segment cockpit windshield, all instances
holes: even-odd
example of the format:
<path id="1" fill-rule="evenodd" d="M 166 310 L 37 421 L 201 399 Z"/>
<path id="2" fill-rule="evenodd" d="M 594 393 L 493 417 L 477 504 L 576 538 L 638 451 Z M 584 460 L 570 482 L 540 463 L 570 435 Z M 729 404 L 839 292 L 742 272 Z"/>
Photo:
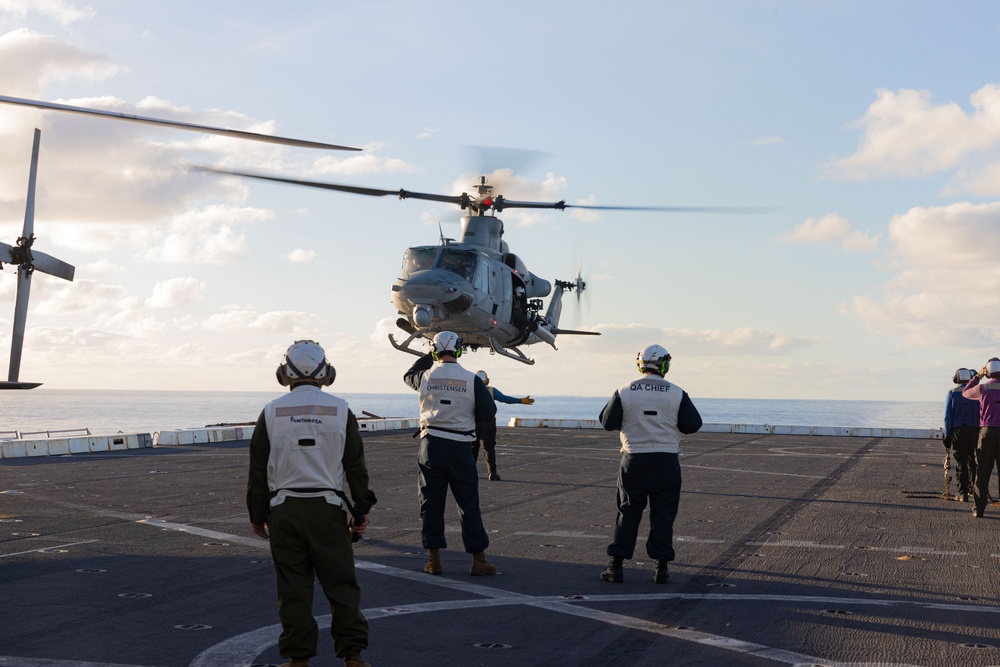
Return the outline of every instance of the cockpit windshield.
<path id="1" fill-rule="evenodd" d="M 420 247 L 410 248 L 405 252 L 402 265 L 400 277 L 405 278 L 416 272 L 431 268 L 433 265 L 439 249 L 437 246 L 430 247 Z"/>
<path id="2" fill-rule="evenodd" d="M 444 248 L 438 261 L 437 268 L 448 270 L 470 281 L 475 273 L 478 261 L 477 254 L 473 251 Z"/>

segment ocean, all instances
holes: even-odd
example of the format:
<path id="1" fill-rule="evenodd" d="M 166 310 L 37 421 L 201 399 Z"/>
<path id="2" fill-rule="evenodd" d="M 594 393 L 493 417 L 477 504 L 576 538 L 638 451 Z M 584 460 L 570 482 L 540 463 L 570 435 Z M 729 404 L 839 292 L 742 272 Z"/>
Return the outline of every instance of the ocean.
<path id="1" fill-rule="evenodd" d="M 264 403 L 278 396 L 278 392 L 221 392 L 63 390 L 42 388 L 0 391 L 0 438 L 12 436 L 13 431 L 26 434 L 74 435 L 87 428 L 94 436 L 121 433 L 148 433 L 226 423 L 254 423 Z M 842 400 L 696 398 L 695 403 L 706 423 L 931 429 L 942 427 L 945 401 L 935 402 Z M 536 403 L 530 406 L 498 404 L 498 423 L 503 426 L 512 417 L 575 419 L 596 419 L 607 399 L 602 397 L 536 396 Z M 381 417 L 417 417 L 417 394 L 337 394 L 346 399 L 358 418 L 367 413 Z"/>

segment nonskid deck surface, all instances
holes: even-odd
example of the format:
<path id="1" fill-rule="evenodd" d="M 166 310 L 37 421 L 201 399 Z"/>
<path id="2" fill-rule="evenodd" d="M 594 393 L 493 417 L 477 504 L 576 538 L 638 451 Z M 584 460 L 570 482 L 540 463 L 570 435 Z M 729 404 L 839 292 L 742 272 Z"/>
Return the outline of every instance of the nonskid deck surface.
<path id="1" fill-rule="evenodd" d="M 943 499 L 942 446 L 937 440 L 708 433 L 686 438 L 682 460 L 684 487 L 675 529 L 677 555 L 666 586 L 652 583 L 653 564 L 644 552 L 646 521 L 622 585 L 599 581 L 613 521 L 619 455 L 615 435 L 598 431 L 500 428 L 498 458 L 502 481 L 488 483 L 480 456 L 480 492 L 485 524 L 493 541 L 487 554 L 500 570 L 494 577 L 469 577 L 470 556 L 462 552 L 457 511 L 449 499 L 443 577 L 424 575 L 416 487 L 416 440 L 408 433 L 365 435 L 366 456 L 379 502 L 372 513 L 373 527 L 355 549 L 372 644 L 365 655 L 375 667 L 437 665 L 986 665 L 1000 664 L 1000 508 L 988 506 L 985 518 L 973 519 L 972 504 Z M 244 504 L 248 452 L 243 442 L 0 461 L 0 589 L 3 597 L 0 666 L 95 667 L 106 665 L 169 667 L 279 664 L 274 578 L 266 544 L 250 534 Z M 322 628 L 317 667 L 339 665 L 327 633 L 330 610 L 318 588 L 315 609 Z"/>

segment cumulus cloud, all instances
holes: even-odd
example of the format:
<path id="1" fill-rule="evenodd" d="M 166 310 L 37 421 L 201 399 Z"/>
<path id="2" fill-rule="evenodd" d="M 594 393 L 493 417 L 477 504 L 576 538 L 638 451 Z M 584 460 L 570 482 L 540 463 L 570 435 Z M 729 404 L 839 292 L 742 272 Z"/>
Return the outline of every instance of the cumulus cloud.
<path id="1" fill-rule="evenodd" d="M 92 18 L 96 14 L 92 8 L 63 0 L 0 0 L 0 11 L 14 16 L 18 18 L 24 18 L 31 12 L 51 17 L 63 25 L 68 25 L 75 22 Z"/>
<path id="2" fill-rule="evenodd" d="M 145 302 L 146 307 L 156 309 L 173 308 L 189 304 L 199 299 L 203 294 L 205 287 L 204 282 L 192 277 L 179 277 L 159 282 L 154 286 L 152 294 Z"/>
<path id="3" fill-rule="evenodd" d="M 207 330 L 219 332 L 256 332 L 302 334 L 308 331 L 315 326 L 318 319 L 315 315 L 294 311 L 271 311 L 262 313 L 252 310 L 231 306 L 222 312 L 210 316 L 204 321 L 203 326 Z"/>
<path id="4" fill-rule="evenodd" d="M 308 249 L 296 248 L 282 256 L 284 260 L 294 263 L 305 263 L 315 260 L 318 254 L 315 250 Z"/>
<path id="5" fill-rule="evenodd" d="M 943 207 L 926 208 L 916 207 L 892 219 L 889 226 L 888 244 L 892 247 L 887 256 L 893 275 L 876 293 L 857 296 L 842 305 L 843 313 L 861 319 L 870 329 L 899 338 L 902 344 L 933 346 L 942 345 L 975 349 L 995 346 L 1000 337 L 1000 327 L 996 315 L 1000 310 L 1000 240 L 996 233 L 1000 220 L 1000 203 L 982 204 L 959 203 Z"/>
<path id="6" fill-rule="evenodd" d="M 246 251 L 246 241 L 244 233 L 236 231 L 235 226 L 265 221 L 273 217 L 272 212 L 260 209 L 213 205 L 197 211 L 190 211 L 179 216 L 170 223 L 165 235 L 156 246 L 149 248 L 145 254 L 146 259 L 160 262 L 206 264 L 225 264 L 235 262 Z"/>
<path id="7" fill-rule="evenodd" d="M 759 146 L 766 145 L 777 145 L 784 144 L 785 142 L 784 138 L 780 136 L 761 136 L 750 141 L 751 145 Z"/>
<path id="8" fill-rule="evenodd" d="M 732 329 L 718 329 L 696 330 L 652 327 L 648 325 L 633 323 L 625 325 L 613 324 L 601 324 L 593 328 L 602 333 L 601 340 L 587 338 L 604 347 L 639 350 L 654 341 L 666 346 L 668 350 L 690 356 L 738 356 L 742 355 L 769 356 L 786 355 L 814 345 L 817 341 L 788 333 L 768 331 L 751 327 L 743 327 Z"/>
<path id="9" fill-rule="evenodd" d="M 17 29 L 0 36 L 0 61 L 9 65 L 0 69 L 0 88 L 8 95 L 33 98 L 39 98 L 46 85 L 52 82 L 78 78 L 89 81 L 102 80 L 118 72 L 121 68 L 112 62 L 107 56 L 72 45 L 51 36 L 39 34 L 26 29 Z"/>
<path id="10" fill-rule="evenodd" d="M 954 102 L 934 104 L 929 91 L 905 89 L 894 91 L 880 89 L 864 117 L 852 124 L 864 131 L 858 150 L 853 155 L 830 162 L 825 166 L 829 174 L 851 180 L 864 180 L 874 177 L 894 176 L 913 177 L 930 175 L 957 168 L 970 159 L 984 160 L 992 170 L 998 159 L 996 150 L 1000 142 L 1000 84 L 988 84 L 971 94 L 969 112 Z M 958 188 L 965 179 L 971 179 L 980 190 L 984 189 L 983 181 L 965 175 L 951 185 Z M 993 180 L 990 192 L 1000 192 L 1000 182 Z"/>
<path id="11" fill-rule="evenodd" d="M 836 214 L 829 214 L 821 218 L 809 218 L 779 239 L 788 244 L 802 244 L 839 243 L 842 248 L 849 252 L 870 253 L 876 250 L 881 237 L 881 233 L 872 235 L 869 231 L 862 232 L 854 229 L 849 221 Z"/>

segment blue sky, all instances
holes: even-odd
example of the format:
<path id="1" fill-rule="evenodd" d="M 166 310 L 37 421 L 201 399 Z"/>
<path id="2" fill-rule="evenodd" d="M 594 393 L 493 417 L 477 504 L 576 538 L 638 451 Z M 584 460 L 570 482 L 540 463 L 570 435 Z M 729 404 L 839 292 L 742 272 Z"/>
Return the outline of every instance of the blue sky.
<path id="1" fill-rule="evenodd" d="M 668 2 L 297 2 L 154 2 L 0 0 L 0 93 L 364 147 L 360 155 L 291 149 L 0 105 L 0 239 L 11 244 L 21 231 L 32 127 L 42 128 L 35 247 L 77 265 L 73 284 L 43 276 L 34 282 L 21 378 L 53 388 L 276 389 L 272 372 L 290 341 L 309 336 L 326 346 L 342 392 L 405 392 L 399 377 L 413 360 L 385 342 L 396 317 L 388 296 L 405 248 L 457 234 L 458 212 L 426 202 L 371 198 L 209 177 L 185 169 L 189 162 L 385 188 L 456 194 L 471 187 L 482 170 L 514 168 L 507 197 L 617 205 L 770 206 L 765 215 L 505 211 L 506 240 L 532 271 L 546 278 L 572 278 L 579 264 L 591 289 L 579 313 L 567 302 L 565 321 L 604 333 L 526 349 L 538 362 L 530 368 L 480 351 L 466 358 L 509 394 L 607 395 L 633 375 L 635 353 L 650 342 L 665 345 L 675 357 L 670 377 L 695 397 L 940 400 L 955 369 L 999 355 L 1000 217 L 1000 9 L 992 2 Z M 14 288 L 13 270 L 0 273 L 0 350 L 9 347 Z M 540 153 L 532 162 L 494 164 L 468 146 L 529 149 Z"/>

